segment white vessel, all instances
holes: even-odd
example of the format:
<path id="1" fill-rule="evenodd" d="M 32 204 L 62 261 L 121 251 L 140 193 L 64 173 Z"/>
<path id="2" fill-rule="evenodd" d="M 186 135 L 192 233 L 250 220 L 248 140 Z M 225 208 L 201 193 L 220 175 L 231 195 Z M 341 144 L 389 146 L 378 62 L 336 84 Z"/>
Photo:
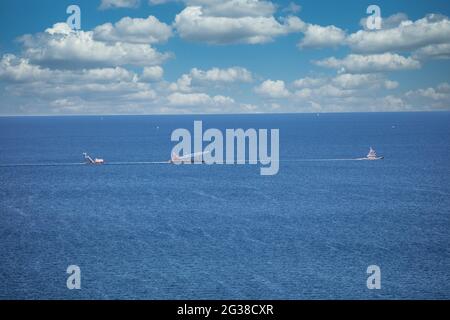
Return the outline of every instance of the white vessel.
<path id="1" fill-rule="evenodd" d="M 91 164 L 104 164 L 104 159 L 98 158 L 92 159 L 87 153 L 83 153 L 84 157 L 85 157 L 86 163 Z"/>
<path id="2" fill-rule="evenodd" d="M 174 153 L 173 152 L 171 158 L 168 162 L 173 164 L 188 163 L 205 163 L 203 159 L 203 155 L 207 154 L 210 152 L 208 151 L 204 152 L 200 152 L 188 154 L 187 155 L 179 156 Z"/>
<path id="3" fill-rule="evenodd" d="M 379 156 L 377 156 L 376 152 L 371 146 L 369 152 L 366 157 L 367 158 L 363 158 L 363 159 L 368 160 L 380 160 L 384 158 L 385 157 Z"/>

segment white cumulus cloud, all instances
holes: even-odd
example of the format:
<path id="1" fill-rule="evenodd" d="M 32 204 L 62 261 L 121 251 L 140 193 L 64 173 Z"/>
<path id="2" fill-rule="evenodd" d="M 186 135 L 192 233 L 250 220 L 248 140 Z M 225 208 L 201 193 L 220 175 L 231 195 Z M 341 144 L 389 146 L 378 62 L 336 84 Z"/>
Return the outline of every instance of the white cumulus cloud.
<path id="1" fill-rule="evenodd" d="M 424 60 L 425 59 L 450 59 L 450 43 L 444 43 L 440 44 L 435 44 L 426 46 L 421 48 L 417 50 L 413 53 L 413 57 L 416 59 Z"/>
<path id="2" fill-rule="evenodd" d="M 107 9 L 116 8 L 135 8 L 139 6 L 140 2 L 140 0 L 101 0 L 101 3 L 99 8 L 103 10 Z"/>
<path id="3" fill-rule="evenodd" d="M 320 66 L 330 68 L 337 69 L 341 72 L 358 73 L 366 73 L 375 72 L 392 71 L 418 69 L 421 65 L 420 62 L 410 57 L 405 57 L 397 54 L 389 53 L 382 53 L 384 54 L 363 55 L 355 54 L 351 54 L 342 59 L 339 59 L 332 57 L 322 60 L 316 61 L 315 63 Z"/>
<path id="4" fill-rule="evenodd" d="M 389 80 L 385 80 L 381 74 L 341 74 L 332 79 L 332 83 L 344 89 L 367 88 L 376 88 L 383 87 L 387 89 L 393 89 L 397 87 L 398 83 L 394 81 Z"/>
<path id="5" fill-rule="evenodd" d="M 160 66 L 151 66 L 147 67 L 144 67 L 141 77 L 142 80 L 154 81 L 158 81 L 162 79 L 164 72 L 163 68 Z"/>
<path id="6" fill-rule="evenodd" d="M 285 85 L 285 82 L 281 80 L 275 80 L 275 81 L 268 79 L 255 88 L 255 92 L 263 96 L 265 96 L 271 98 L 285 98 L 289 96 L 290 94 Z"/>
<path id="7" fill-rule="evenodd" d="M 411 51 L 431 44 L 450 43 L 450 21 L 446 16 L 431 14 L 421 19 L 414 21 L 406 20 L 402 20 L 398 26 L 393 28 L 382 28 L 381 30 L 371 31 L 361 30 L 348 36 L 347 42 L 351 49 L 356 52 L 367 53 L 374 53 L 404 51 Z"/>
<path id="8" fill-rule="evenodd" d="M 176 92 L 169 95 L 167 99 L 170 105 L 177 106 L 212 106 L 210 107 L 219 106 L 224 106 L 229 105 L 234 103 L 234 100 L 232 98 L 220 95 L 217 95 L 212 97 L 205 93 L 184 93 Z"/>
<path id="9" fill-rule="evenodd" d="M 252 81 L 252 76 L 251 72 L 244 68 L 240 67 L 229 67 L 231 68 L 222 69 L 218 68 L 214 68 L 207 70 L 202 70 L 195 68 L 191 69 L 190 75 L 193 79 L 201 81 L 226 82 L 228 83 L 233 82 L 248 82 Z"/>
<path id="10" fill-rule="evenodd" d="M 59 67 L 77 68 L 82 67 L 115 66 L 131 65 L 142 66 L 156 65 L 160 64 L 171 55 L 160 53 L 149 45 L 145 44 L 138 44 L 119 42 L 110 43 L 94 40 L 92 31 L 72 31 L 66 23 L 57 23 L 53 27 L 48 29 L 43 33 L 32 35 L 26 35 L 20 38 L 24 48 L 24 57 L 28 58 L 34 63 Z"/>
<path id="11" fill-rule="evenodd" d="M 215 44 L 242 43 L 254 44 L 270 42 L 276 37 L 294 32 L 298 32 L 304 28 L 304 24 L 298 17 L 287 17 L 281 23 L 272 16 L 241 16 L 237 17 L 223 16 L 212 16 L 205 13 L 203 7 L 199 6 L 188 6 L 175 17 L 174 26 L 181 38 L 191 41 L 205 42 Z"/>
<path id="12" fill-rule="evenodd" d="M 187 6 L 200 6 L 204 8 L 204 15 L 220 17 L 230 17 L 235 18 L 253 16 L 255 17 L 260 16 L 270 17 L 275 12 L 276 8 L 274 4 L 270 1 L 258 0 L 186 0 Z"/>
<path id="13" fill-rule="evenodd" d="M 293 85 L 297 88 L 305 88 L 316 87 L 322 85 L 326 80 L 322 78 L 318 78 L 306 77 L 304 78 L 298 79 L 294 81 Z"/>
<path id="14" fill-rule="evenodd" d="M 160 21 L 155 16 L 150 16 L 145 19 L 141 18 L 135 18 L 125 17 L 114 24 L 108 23 L 97 26 L 93 31 L 93 36 L 94 40 L 107 41 L 118 41 L 132 43 L 150 44 L 166 42 L 172 35 L 172 30 L 170 26 Z"/>
<path id="15" fill-rule="evenodd" d="M 299 48 L 316 47 L 338 46 L 345 43 L 346 35 L 345 31 L 333 25 L 329 26 L 325 26 L 315 25 L 309 24 L 304 32 L 304 37 L 299 44 Z"/>
<path id="16" fill-rule="evenodd" d="M 203 70 L 196 68 L 192 68 L 189 73 L 181 75 L 177 80 L 169 85 L 170 90 L 182 92 L 191 92 L 193 84 L 194 85 L 205 87 L 214 84 L 227 84 L 243 82 L 252 82 L 252 73 L 243 67 L 233 67 L 220 69 L 216 67 L 207 70 Z"/>

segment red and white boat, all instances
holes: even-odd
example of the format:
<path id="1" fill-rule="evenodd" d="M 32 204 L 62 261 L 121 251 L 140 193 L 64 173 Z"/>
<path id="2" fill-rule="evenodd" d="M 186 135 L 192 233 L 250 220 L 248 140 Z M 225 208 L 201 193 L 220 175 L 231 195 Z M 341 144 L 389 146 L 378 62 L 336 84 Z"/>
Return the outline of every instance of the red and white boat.
<path id="1" fill-rule="evenodd" d="M 93 164 L 97 165 L 104 164 L 104 159 L 98 158 L 92 159 L 87 153 L 83 153 L 84 156 L 87 164 Z"/>

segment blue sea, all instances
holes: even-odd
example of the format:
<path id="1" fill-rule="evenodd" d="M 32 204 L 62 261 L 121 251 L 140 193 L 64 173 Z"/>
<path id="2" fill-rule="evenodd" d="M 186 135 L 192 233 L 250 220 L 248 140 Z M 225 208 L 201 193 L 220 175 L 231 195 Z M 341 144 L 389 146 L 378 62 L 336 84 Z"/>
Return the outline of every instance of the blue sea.
<path id="1" fill-rule="evenodd" d="M 0 299 L 416 299 L 450 299 L 450 112 L 430 113 L 372 113 L 245 115 L 145 116 L 4 117 L 0 121 Z M 277 175 L 261 176 L 258 165 L 177 165 L 149 163 L 168 160 L 174 144 L 169 138 L 175 128 L 192 129 L 194 120 L 202 120 L 204 128 L 280 129 L 280 168 Z M 81 290 L 69 290 L 66 286 L 68 265 L 78 265 L 81 270 Z M 381 289 L 369 290 L 366 285 L 368 265 L 378 265 L 381 270 Z M 332 160 L 365 157 L 370 146 L 386 158 L 381 161 Z M 107 164 L 100 166 L 83 165 L 83 151 L 105 159 Z"/>

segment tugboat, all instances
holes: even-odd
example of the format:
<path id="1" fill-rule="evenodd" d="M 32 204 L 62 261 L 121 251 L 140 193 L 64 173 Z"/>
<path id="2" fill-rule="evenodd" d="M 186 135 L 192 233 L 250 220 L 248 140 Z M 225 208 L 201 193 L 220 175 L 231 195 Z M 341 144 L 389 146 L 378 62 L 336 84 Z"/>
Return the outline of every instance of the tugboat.
<path id="1" fill-rule="evenodd" d="M 377 156 L 376 152 L 371 146 L 369 152 L 366 157 L 367 158 L 363 158 L 361 159 L 368 160 L 380 160 L 385 158 L 382 156 Z"/>

